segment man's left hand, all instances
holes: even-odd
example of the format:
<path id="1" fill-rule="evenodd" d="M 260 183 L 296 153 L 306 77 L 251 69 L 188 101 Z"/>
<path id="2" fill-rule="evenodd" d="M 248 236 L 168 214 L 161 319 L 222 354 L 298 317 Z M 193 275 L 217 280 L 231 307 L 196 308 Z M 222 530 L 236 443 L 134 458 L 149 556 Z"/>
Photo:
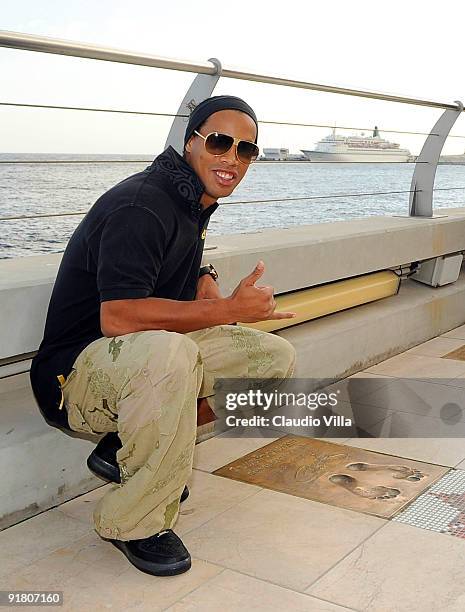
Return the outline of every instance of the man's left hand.
<path id="1" fill-rule="evenodd" d="M 203 274 L 199 279 L 197 285 L 197 290 L 195 300 L 208 299 L 218 299 L 223 297 L 216 282 L 210 274 Z"/>

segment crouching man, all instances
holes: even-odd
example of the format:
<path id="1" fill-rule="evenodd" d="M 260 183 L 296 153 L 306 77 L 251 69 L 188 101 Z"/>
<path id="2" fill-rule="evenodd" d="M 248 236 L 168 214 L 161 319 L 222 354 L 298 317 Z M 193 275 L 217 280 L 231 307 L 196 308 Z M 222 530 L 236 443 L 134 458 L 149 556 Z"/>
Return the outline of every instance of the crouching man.
<path id="1" fill-rule="evenodd" d="M 186 483 L 191 473 L 198 411 L 204 415 L 214 408 L 214 377 L 292 377 L 295 365 L 295 350 L 289 342 L 276 335 L 233 324 L 291 317 L 295 313 L 277 312 L 272 287 L 255 285 L 265 270 L 262 260 L 228 297 L 221 296 L 212 266 L 200 268 L 206 230 L 211 215 L 218 207 L 217 199 L 231 194 L 258 155 L 256 115 L 243 100 L 232 96 L 217 96 L 201 102 L 191 114 L 186 130 L 183 157 L 170 146 L 145 170 L 123 180 L 99 198 L 76 229 L 65 250 L 49 304 L 44 337 L 31 368 L 31 382 L 40 410 L 50 424 L 80 432 L 105 434 L 87 462 L 95 472 L 117 484 L 100 499 L 93 516 L 97 534 L 120 549 L 139 570 L 156 575 L 175 575 L 190 569 L 191 556 L 172 529 L 178 516 L 180 502 L 188 496 Z"/>

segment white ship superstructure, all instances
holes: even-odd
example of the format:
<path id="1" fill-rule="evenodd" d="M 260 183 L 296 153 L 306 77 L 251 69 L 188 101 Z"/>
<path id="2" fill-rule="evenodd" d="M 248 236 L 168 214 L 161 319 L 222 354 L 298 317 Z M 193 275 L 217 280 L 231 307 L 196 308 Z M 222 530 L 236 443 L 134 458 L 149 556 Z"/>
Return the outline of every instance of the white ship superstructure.
<path id="1" fill-rule="evenodd" d="M 365 162 L 369 161 L 378 162 L 407 162 L 411 156 L 410 151 L 406 149 L 401 149 L 399 144 L 390 142 L 380 137 L 377 126 L 375 126 L 372 136 L 359 135 L 341 136 L 336 134 L 336 128 L 333 128 L 332 134 L 327 136 L 318 142 L 314 150 L 302 150 L 306 158 L 312 161 L 353 162 Z"/>

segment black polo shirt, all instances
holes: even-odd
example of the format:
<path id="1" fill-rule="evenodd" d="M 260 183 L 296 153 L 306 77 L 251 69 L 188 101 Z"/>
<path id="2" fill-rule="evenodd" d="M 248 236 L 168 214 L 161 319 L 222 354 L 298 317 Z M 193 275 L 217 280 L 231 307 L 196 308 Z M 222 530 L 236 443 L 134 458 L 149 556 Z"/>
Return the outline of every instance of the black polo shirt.
<path id="1" fill-rule="evenodd" d="M 76 358 L 87 345 L 103 336 L 100 326 L 100 303 L 109 300 L 154 297 L 194 301 L 206 230 L 211 215 L 218 207 L 218 202 L 204 209 L 199 201 L 205 187 L 190 165 L 170 146 L 145 170 L 127 178 L 102 195 L 92 207 L 73 233 L 63 255 L 50 300 L 43 339 L 31 367 L 31 384 L 41 411 L 49 422 L 68 427 L 66 409 L 59 410 L 61 395 L 57 375 L 68 376 Z"/>

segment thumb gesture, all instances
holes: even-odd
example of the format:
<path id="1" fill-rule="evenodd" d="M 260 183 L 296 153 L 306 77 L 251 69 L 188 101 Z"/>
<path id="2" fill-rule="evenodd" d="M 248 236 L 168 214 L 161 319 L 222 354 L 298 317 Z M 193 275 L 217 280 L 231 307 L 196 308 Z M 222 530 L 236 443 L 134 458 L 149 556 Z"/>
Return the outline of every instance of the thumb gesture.
<path id="1" fill-rule="evenodd" d="M 264 266 L 264 262 L 260 259 L 252 272 L 247 276 L 243 280 L 243 285 L 250 286 L 254 285 L 257 280 L 261 277 L 264 272 L 265 267 Z"/>

